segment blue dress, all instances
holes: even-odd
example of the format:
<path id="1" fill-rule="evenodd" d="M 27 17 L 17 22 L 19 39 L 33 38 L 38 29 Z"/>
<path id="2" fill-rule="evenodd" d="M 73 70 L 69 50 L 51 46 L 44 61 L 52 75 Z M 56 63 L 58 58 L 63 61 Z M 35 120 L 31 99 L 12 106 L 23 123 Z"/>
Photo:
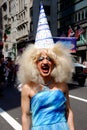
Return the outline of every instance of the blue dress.
<path id="1" fill-rule="evenodd" d="M 31 99 L 30 106 L 31 104 L 32 120 L 32 126 L 31 130 L 69 130 L 69 129 L 65 115 L 66 114 L 65 110 L 66 112 L 66 97 L 65 97 L 63 92 L 60 90 L 45 90 L 47 91 L 43 91 L 39 92 L 32 97 Z"/>

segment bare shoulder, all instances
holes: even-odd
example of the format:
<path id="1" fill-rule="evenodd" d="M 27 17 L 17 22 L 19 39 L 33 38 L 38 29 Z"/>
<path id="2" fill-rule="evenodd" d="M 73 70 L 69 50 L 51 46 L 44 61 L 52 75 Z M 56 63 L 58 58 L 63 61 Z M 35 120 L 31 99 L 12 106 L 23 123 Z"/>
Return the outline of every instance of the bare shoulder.
<path id="1" fill-rule="evenodd" d="M 22 95 L 26 96 L 31 98 L 32 97 L 36 94 L 35 88 L 36 90 L 36 84 L 32 82 L 31 82 L 27 84 L 24 84 L 22 87 Z"/>
<path id="2" fill-rule="evenodd" d="M 24 90 L 25 92 L 26 89 L 30 89 L 30 85 L 28 84 L 24 84 L 22 87 L 22 92 Z"/>
<path id="3" fill-rule="evenodd" d="M 24 95 L 29 96 L 30 94 L 30 85 L 28 84 L 24 84 L 22 87 L 22 95 Z"/>

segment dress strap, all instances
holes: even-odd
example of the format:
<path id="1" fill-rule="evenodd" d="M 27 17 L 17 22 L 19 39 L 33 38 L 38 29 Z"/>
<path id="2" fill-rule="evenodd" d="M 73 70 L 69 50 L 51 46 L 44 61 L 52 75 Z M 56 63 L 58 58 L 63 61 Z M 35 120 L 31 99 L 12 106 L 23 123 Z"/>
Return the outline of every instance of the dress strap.
<path id="1" fill-rule="evenodd" d="M 42 92 L 43 91 L 51 90 L 49 88 L 49 87 L 50 86 L 43 86 Z"/>

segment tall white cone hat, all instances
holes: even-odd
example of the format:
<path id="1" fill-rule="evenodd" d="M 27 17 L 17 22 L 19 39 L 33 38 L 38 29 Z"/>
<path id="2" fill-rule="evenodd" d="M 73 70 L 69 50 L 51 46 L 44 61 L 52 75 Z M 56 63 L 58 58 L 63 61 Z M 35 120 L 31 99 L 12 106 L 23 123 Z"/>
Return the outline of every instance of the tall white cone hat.
<path id="1" fill-rule="evenodd" d="M 40 12 L 39 19 L 37 29 L 35 41 L 35 46 L 38 48 L 49 48 L 53 46 L 54 44 L 54 43 L 50 29 L 48 24 L 45 12 L 42 4 L 41 3 Z"/>

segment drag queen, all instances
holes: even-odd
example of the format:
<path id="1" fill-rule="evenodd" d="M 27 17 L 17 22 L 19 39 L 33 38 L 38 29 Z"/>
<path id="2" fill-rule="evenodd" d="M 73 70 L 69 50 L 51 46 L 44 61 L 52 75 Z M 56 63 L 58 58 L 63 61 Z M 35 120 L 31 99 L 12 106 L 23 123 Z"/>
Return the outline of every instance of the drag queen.
<path id="1" fill-rule="evenodd" d="M 68 88 L 67 83 L 71 79 L 74 69 L 71 56 L 68 49 L 60 43 L 58 43 L 54 44 L 45 15 L 43 7 L 43 5 L 41 5 L 40 13 L 37 32 L 35 42 L 35 44 L 32 44 L 27 47 L 20 58 L 18 63 L 19 65 L 18 77 L 20 82 L 22 83 L 21 99 L 22 117 L 22 130 L 75 130 L 74 125 L 73 113 L 70 106 L 69 97 L 69 92 Z"/>

